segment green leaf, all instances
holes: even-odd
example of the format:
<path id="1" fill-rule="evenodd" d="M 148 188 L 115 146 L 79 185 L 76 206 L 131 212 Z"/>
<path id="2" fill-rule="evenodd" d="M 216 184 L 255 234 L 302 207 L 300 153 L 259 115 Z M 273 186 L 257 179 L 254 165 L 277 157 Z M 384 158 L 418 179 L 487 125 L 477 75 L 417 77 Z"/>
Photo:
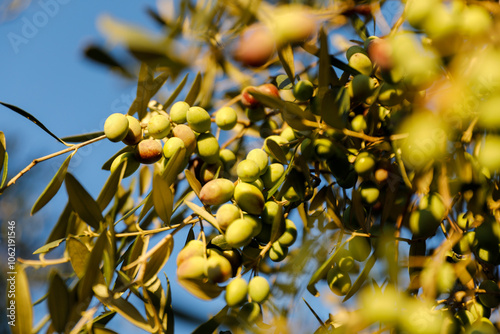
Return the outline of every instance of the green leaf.
<path id="1" fill-rule="evenodd" d="M 282 215 L 278 214 L 274 217 L 271 229 L 271 235 L 270 239 L 271 243 L 273 243 L 283 234 L 285 227 L 285 223 L 284 216 Z M 279 202 L 279 208 L 277 212 L 282 212 L 283 205 Z"/>
<path id="2" fill-rule="evenodd" d="M 325 123 L 334 128 L 339 129 L 343 128 L 342 120 L 340 116 L 340 105 L 342 101 L 338 99 L 342 94 L 342 92 L 337 92 L 337 95 L 333 90 L 329 89 L 323 94 L 323 97 L 321 101 L 320 108 L 322 119 Z"/>
<path id="3" fill-rule="evenodd" d="M 342 253 L 341 251 L 344 247 L 347 241 L 344 241 L 336 250 L 314 273 L 309 281 L 307 286 L 307 290 L 314 296 L 318 297 L 320 295 L 316 288 L 315 289 L 315 284 L 325 277 L 327 275 L 328 271 L 337 260 Z"/>
<path id="4" fill-rule="evenodd" d="M 199 334 L 212 333 L 220 326 L 227 315 L 229 308 L 230 307 L 226 305 L 225 307 L 214 316 L 206 322 L 197 327 L 192 333 L 193 334 Z"/>
<path id="5" fill-rule="evenodd" d="M 29 113 L 18 107 L 7 103 L 1 102 L 0 103 L 0 104 L 4 106 L 17 113 L 26 118 L 35 124 L 48 134 L 54 138 L 58 141 L 67 146 L 68 146 L 66 143 L 54 134 L 39 121 L 39 120 Z"/>
<path id="6" fill-rule="evenodd" d="M 88 133 L 82 134 L 74 135 L 61 138 L 63 141 L 73 143 L 77 143 L 89 141 L 89 140 L 97 138 L 104 135 L 104 131 L 99 131 L 97 132 Z"/>
<path id="7" fill-rule="evenodd" d="M 136 326 L 148 332 L 152 333 L 153 329 L 144 318 L 140 313 L 131 303 L 124 299 L 120 297 L 118 298 L 111 298 L 106 300 L 105 305 L 122 316 L 131 323 Z"/>
<path id="8" fill-rule="evenodd" d="M 328 90 L 331 81 L 330 78 L 331 71 L 330 70 L 331 65 L 330 62 L 330 57 L 328 49 L 328 38 L 326 33 L 322 27 L 319 34 L 320 43 L 319 56 L 318 84 L 318 93 L 317 97 L 320 101 L 320 106 L 323 99 L 324 95 Z"/>
<path id="9" fill-rule="evenodd" d="M 172 236 L 170 234 L 160 241 L 161 244 L 151 256 L 147 262 L 143 280 L 145 285 L 147 286 L 152 283 L 157 276 L 158 272 L 162 269 L 168 260 L 172 252 L 174 243 Z"/>
<path id="10" fill-rule="evenodd" d="M 295 103 L 289 101 L 285 101 L 282 111 L 283 118 L 293 129 L 301 131 L 311 130 L 317 128 L 318 124 L 316 118 L 311 112 L 307 110 L 303 110 Z"/>
<path id="11" fill-rule="evenodd" d="M 327 187 L 325 186 L 318 191 L 312 199 L 310 203 L 309 210 L 312 211 L 313 211 L 322 206 L 326 199 L 327 189 Z"/>
<path id="12" fill-rule="evenodd" d="M 106 328 L 95 326 L 93 326 L 92 331 L 93 334 L 118 334 L 118 333 L 112 330 Z"/>
<path id="13" fill-rule="evenodd" d="M 126 167 L 126 163 L 122 163 L 120 168 L 118 168 L 111 173 L 103 187 L 96 201 L 99 206 L 101 210 L 104 210 L 108 205 L 116 194 L 117 194 L 119 186 L 125 172 Z"/>
<path id="14" fill-rule="evenodd" d="M 52 323 L 52 326 L 56 332 L 64 332 L 66 328 L 67 320 L 69 315 L 70 301 L 69 296 L 69 292 L 66 285 L 64 281 L 57 272 L 53 272 L 51 275 L 48 293 L 47 302 L 50 315 Z"/>
<path id="15" fill-rule="evenodd" d="M 100 223 L 104 220 L 99 206 L 97 203 L 76 179 L 71 173 L 67 173 L 65 178 L 65 182 L 70 204 L 73 209 L 83 221 L 84 221 L 96 230 L 99 229 Z"/>
<path id="16" fill-rule="evenodd" d="M 83 277 L 81 279 L 81 284 L 79 287 L 79 295 L 80 299 L 85 299 L 92 296 L 93 290 L 93 286 L 97 284 L 105 284 L 104 278 L 102 273 L 100 269 L 100 265 L 103 258 L 103 254 L 106 246 L 107 240 L 107 230 L 103 230 L 97 239 L 89 255 L 88 260 Z"/>
<path id="17" fill-rule="evenodd" d="M 103 270 L 105 281 L 107 282 L 108 286 L 111 285 L 112 280 L 114 275 L 115 267 L 115 259 L 116 249 L 115 236 L 112 223 L 109 229 L 109 234 L 107 234 L 107 238 L 105 248 L 103 255 Z"/>
<path id="18" fill-rule="evenodd" d="M 279 59 L 283 67 L 283 68 L 287 74 L 289 79 L 292 83 L 294 82 L 295 74 L 294 61 L 293 50 L 290 44 L 285 44 L 287 45 L 280 46 L 277 51 Z"/>
<path id="19" fill-rule="evenodd" d="M 283 174 L 273 187 L 268 191 L 267 200 L 271 199 L 271 198 L 283 183 L 288 175 L 292 169 L 293 163 L 295 159 L 295 154 L 294 154 L 291 159 L 289 163 L 287 168 Z"/>
<path id="20" fill-rule="evenodd" d="M 149 187 L 151 183 L 152 174 L 150 168 L 147 166 L 142 166 L 140 170 L 139 177 L 139 195 L 142 196 L 145 194 Z"/>
<path id="21" fill-rule="evenodd" d="M 15 274 L 8 274 L 7 280 L 7 284 L 11 284 L 15 286 L 15 294 L 6 293 L 7 297 L 7 304 L 9 308 L 11 305 L 15 305 L 15 326 L 9 326 L 13 334 L 32 334 L 33 318 L 33 312 L 30 293 L 28 278 L 23 266 L 18 264 L 16 264 L 14 271 Z M 7 321 L 11 321 L 12 319 L 7 316 Z"/>
<path id="22" fill-rule="evenodd" d="M 35 251 L 34 250 L 33 254 L 37 254 L 46 253 L 53 249 L 57 247 L 64 241 L 65 241 L 65 238 L 61 238 L 61 239 L 56 240 L 46 244 Z"/>
<path id="23" fill-rule="evenodd" d="M 85 274 L 85 272 L 90 254 L 90 252 L 86 246 L 79 240 L 73 237 L 68 237 L 66 244 L 66 248 L 70 262 L 74 271 L 78 278 L 82 278 Z"/>
<path id="24" fill-rule="evenodd" d="M 114 154 L 114 155 L 105 162 L 101 168 L 101 169 L 109 171 L 112 164 L 115 159 L 115 158 L 124 153 L 128 152 L 132 152 L 134 149 L 134 147 L 133 146 L 129 146 L 127 145 Z"/>
<path id="25" fill-rule="evenodd" d="M 137 112 L 139 120 L 142 120 L 145 116 L 147 112 L 147 107 L 150 100 L 151 96 L 147 90 L 147 88 L 151 86 L 153 81 L 153 71 L 146 63 L 142 63 L 139 73 L 137 89 L 136 93 L 136 97 L 129 109 L 128 115 L 132 115 Z"/>
<path id="26" fill-rule="evenodd" d="M 374 252 L 367 261 L 364 265 L 362 272 L 359 275 L 356 280 L 352 285 L 350 289 L 346 295 L 345 296 L 342 302 L 345 302 L 351 298 L 362 286 L 368 277 L 368 276 L 376 261 L 376 256 L 375 252 Z"/>
<path id="27" fill-rule="evenodd" d="M 142 236 L 138 235 L 136 238 L 134 242 L 127 251 L 127 255 L 123 263 L 122 268 L 135 261 L 140 257 L 144 250 L 144 240 Z M 126 275 L 132 278 L 135 278 L 139 269 L 139 266 L 135 266 L 134 268 L 131 268 L 125 271 Z"/>
<path id="28" fill-rule="evenodd" d="M 205 210 L 205 208 L 199 206 L 189 201 L 184 201 L 184 204 L 190 208 L 193 212 L 201 217 L 211 224 L 214 227 L 221 233 L 222 233 L 222 231 L 219 226 L 217 221 L 214 216 L 212 216 L 209 212 Z"/>
<path id="29" fill-rule="evenodd" d="M 194 105 L 201 89 L 201 83 L 202 77 L 200 72 L 198 72 L 187 95 L 185 99 L 185 102 L 192 106 Z"/>
<path id="30" fill-rule="evenodd" d="M 3 170 L 2 177 L 0 181 L 0 188 L 4 186 L 7 179 L 8 169 L 8 154 L 9 153 L 5 152 L 4 157 L 2 169 Z M 1 191 L 0 193 L 1 195 Z"/>
<path id="31" fill-rule="evenodd" d="M 0 172 L 2 171 L 6 157 L 7 153 L 6 143 L 6 139 L 4 134 L 1 130 L 0 133 Z M 1 185 L 0 183 L 0 187 L 4 186 L 3 185 L 3 181 Z"/>
<path id="32" fill-rule="evenodd" d="M 282 148 L 281 148 L 279 144 L 272 140 L 268 140 L 266 143 L 272 157 L 277 160 L 283 165 L 287 165 L 288 163 L 286 156 Z"/>
<path id="33" fill-rule="evenodd" d="M 132 78 L 133 76 L 127 69 L 124 65 L 120 64 L 108 51 L 98 45 L 92 44 L 85 48 L 84 53 L 86 57 L 90 60 L 107 67 L 112 70 L 117 70 L 127 78 Z"/>
<path id="34" fill-rule="evenodd" d="M 71 207 L 68 202 L 65 207 L 58 220 L 54 227 L 50 233 L 49 237 L 47 238 L 46 243 L 47 244 L 59 239 L 64 238 L 67 236 L 68 226 L 70 219 L 71 215 L 73 212 Z"/>
<path id="35" fill-rule="evenodd" d="M 192 294 L 197 297 L 203 300 L 210 300 L 215 298 L 219 296 L 224 289 L 214 283 L 206 282 L 201 279 L 196 280 L 194 279 L 179 279 L 179 284 Z"/>
<path id="36" fill-rule="evenodd" d="M 172 93 L 168 99 L 163 105 L 163 106 L 165 110 L 173 103 L 184 87 L 187 81 L 188 75 L 189 74 L 186 74 L 174 91 Z"/>
<path id="37" fill-rule="evenodd" d="M 158 215 L 167 226 L 170 226 L 170 219 L 172 214 L 173 206 L 173 196 L 172 192 L 170 188 L 170 184 L 163 178 L 159 175 L 154 175 L 153 180 L 153 188 L 152 193 L 154 208 Z"/>
<path id="38" fill-rule="evenodd" d="M 201 184 L 196 177 L 190 170 L 186 169 L 187 170 L 184 170 L 186 178 L 191 188 L 195 193 L 199 198 L 200 192 L 202 187 Z"/>
<path id="39" fill-rule="evenodd" d="M 70 154 L 64 161 L 52 179 L 38 198 L 33 206 L 31 212 L 31 216 L 45 206 L 57 193 L 61 186 L 65 178 L 70 161 L 74 154 Z"/>
<path id="40" fill-rule="evenodd" d="M 144 205 L 140 213 L 137 221 L 141 221 L 151 209 L 154 205 L 153 199 L 152 192 L 150 192 L 143 201 L 144 203 Z"/>
<path id="41" fill-rule="evenodd" d="M 285 108 L 285 101 L 282 100 L 274 96 L 268 95 L 263 93 L 256 90 L 255 91 L 251 90 L 248 92 L 256 99 L 261 103 L 266 106 L 273 109 L 281 109 Z"/>
<path id="42" fill-rule="evenodd" d="M 174 183 L 178 176 L 182 171 L 186 163 L 185 154 L 186 156 L 186 150 L 183 146 L 183 148 L 177 150 L 174 154 L 168 161 L 167 165 L 165 167 L 162 176 L 167 182 L 170 186 Z"/>

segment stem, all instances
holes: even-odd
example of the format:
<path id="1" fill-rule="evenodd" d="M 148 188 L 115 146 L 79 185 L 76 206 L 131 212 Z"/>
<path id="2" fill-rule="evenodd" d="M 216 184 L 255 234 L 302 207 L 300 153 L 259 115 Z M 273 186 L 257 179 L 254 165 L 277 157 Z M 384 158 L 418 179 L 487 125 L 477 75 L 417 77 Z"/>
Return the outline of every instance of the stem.
<path id="1" fill-rule="evenodd" d="M 0 188 L 0 195 L 9 187 L 14 184 L 21 177 L 30 170 L 37 164 L 44 161 L 72 151 L 76 151 L 80 148 L 106 138 L 106 134 L 101 136 L 82 143 L 74 145 L 65 149 L 45 156 L 35 159 L 8 182 L 4 187 Z"/>

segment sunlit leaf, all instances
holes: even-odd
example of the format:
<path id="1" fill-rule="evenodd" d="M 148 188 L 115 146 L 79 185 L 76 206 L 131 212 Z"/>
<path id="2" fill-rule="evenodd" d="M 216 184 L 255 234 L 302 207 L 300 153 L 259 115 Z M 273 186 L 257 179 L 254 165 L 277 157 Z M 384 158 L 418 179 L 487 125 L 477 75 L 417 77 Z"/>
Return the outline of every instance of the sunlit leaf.
<path id="1" fill-rule="evenodd" d="M 188 75 L 189 74 L 186 74 L 174 91 L 171 94 L 164 104 L 163 105 L 165 110 L 167 108 L 173 103 L 184 87 L 187 81 Z"/>
<path id="2" fill-rule="evenodd" d="M 185 204 L 196 214 L 207 221 L 208 222 L 220 232 L 222 233 L 222 230 L 221 230 L 217 221 L 214 216 L 213 216 L 207 211 L 204 208 L 197 205 L 193 203 L 188 201 L 184 201 Z"/>
<path id="3" fill-rule="evenodd" d="M 150 100 L 151 96 L 148 91 L 147 88 L 152 85 L 153 77 L 153 72 L 146 63 L 142 63 L 140 68 L 138 81 L 137 88 L 136 97 L 129 109 L 128 115 L 133 115 L 137 112 L 139 120 L 141 120 L 145 117 L 147 110 L 147 106 Z"/>
<path id="4" fill-rule="evenodd" d="M 187 95 L 185 99 L 185 102 L 189 104 L 191 106 L 193 106 L 200 92 L 201 87 L 201 83 L 202 77 L 200 72 L 198 72 Z"/>
<path id="5" fill-rule="evenodd" d="M 172 191 L 170 188 L 170 184 L 163 178 L 159 175 L 155 175 L 153 178 L 153 185 L 152 196 L 155 210 L 158 215 L 167 226 L 170 226 L 170 219 L 172 214 L 173 206 L 173 196 Z"/>
<path id="6" fill-rule="evenodd" d="M 198 334 L 213 333 L 222 323 L 224 319 L 227 315 L 229 308 L 230 307 L 226 305 L 224 308 L 206 322 L 197 327 L 192 333 L 193 334 Z"/>
<path id="7" fill-rule="evenodd" d="M 92 333 L 95 334 L 118 334 L 118 333 L 110 329 L 96 326 L 95 325 L 92 329 Z"/>
<path id="8" fill-rule="evenodd" d="M 9 153 L 5 152 L 4 157 L 2 168 L 3 171 L 2 174 L 0 181 L 0 188 L 4 186 L 7 179 L 8 171 L 8 154 Z M 1 195 L 1 191 L 0 193 Z"/>
<path id="9" fill-rule="evenodd" d="M 143 236 L 137 235 L 136 239 L 132 245 L 130 246 L 129 250 L 127 250 L 125 259 L 123 263 L 122 267 L 124 267 L 131 263 L 132 263 L 138 259 L 144 251 L 144 241 Z M 131 268 L 125 271 L 126 275 L 132 278 L 135 278 L 140 267 L 136 266 L 133 268 Z"/>
<path id="10" fill-rule="evenodd" d="M 179 279 L 179 284 L 195 296 L 203 300 L 210 300 L 215 298 L 219 296 L 224 289 L 220 287 L 215 283 L 205 282 L 204 280 L 186 279 Z"/>
<path id="11" fill-rule="evenodd" d="M 61 138 L 63 141 L 73 143 L 77 143 L 89 141 L 89 140 L 97 138 L 104 135 L 104 131 L 99 131 L 97 132 L 88 133 L 82 134 L 74 135 Z"/>
<path id="12" fill-rule="evenodd" d="M 81 279 L 81 284 L 79 287 L 79 298 L 87 298 L 91 296 L 93 291 L 92 287 L 97 284 L 105 284 L 104 278 L 100 269 L 100 265 L 103 258 L 103 254 L 106 246 L 107 240 L 107 230 L 103 230 L 97 239 L 89 255 L 88 260 L 83 277 Z"/>
<path id="13" fill-rule="evenodd" d="M 277 51 L 278 55 L 278 56 L 283 67 L 283 68 L 287 74 L 289 79 L 292 83 L 294 82 L 295 74 L 295 72 L 293 50 L 290 44 L 286 44 L 279 47 Z"/>
<path id="14" fill-rule="evenodd" d="M 61 238 L 61 239 L 56 240 L 46 244 L 35 251 L 34 250 L 33 254 L 37 254 L 46 253 L 53 249 L 57 247 L 64 241 L 65 241 L 65 238 Z"/>
<path id="15" fill-rule="evenodd" d="M 148 332 L 153 332 L 153 330 L 146 320 L 134 306 L 130 302 L 120 297 L 118 298 L 111 298 L 106 300 L 106 306 L 115 311 L 122 316 L 128 321 L 134 325 Z"/>
<path id="16" fill-rule="evenodd" d="M 99 206 L 97 203 L 76 179 L 71 173 L 67 173 L 65 179 L 65 183 L 68 194 L 69 202 L 74 211 L 78 214 L 80 218 L 96 230 L 99 229 L 100 222 L 104 220 Z"/>
<path id="17" fill-rule="evenodd" d="M 102 211 L 105 209 L 118 191 L 119 186 L 125 172 L 126 164 L 121 164 L 121 168 L 118 168 L 112 172 L 109 176 L 100 193 L 96 201 Z"/>
<path id="18" fill-rule="evenodd" d="M 196 177 L 190 170 L 186 169 L 187 170 L 184 170 L 186 178 L 191 188 L 195 193 L 199 198 L 200 192 L 202 187 L 201 184 Z"/>
<path id="19" fill-rule="evenodd" d="M 61 186 L 65 178 L 70 161 L 74 154 L 70 154 L 64 161 L 54 176 L 48 184 L 44 190 L 38 198 L 33 206 L 31 212 L 31 216 L 45 206 L 57 193 Z"/>
<path id="20" fill-rule="evenodd" d="M 313 211 L 317 209 L 324 204 L 324 203 L 326 199 L 327 189 L 326 185 L 325 187 L 323 187 L 315 194 L 310 203 L 309 208 L 310 211 Z"/>
<path id="21" fill-rule="evenodd" d="M 162 176 L 170 186 L 174 183 L 178 176 L 182 171 L 186 163 L 186 150 L 183 146 L 183 148 L 176 150 L 173 156 L 169 159 L 167 164 L 164 169 Z"/>
<path id="22" fill-rule="evenodd" d="M 156 278 L 159 271 L 161 270 L 168 260 L 172 252 L 174 243 L 172 236 L 169 234 L 161 241 L 162 245 L 153 253 L 147 262 L 143 280 L 145 285 L 147 286 Z"/>
<path id="23" fill-rule="evenodd" d="M 310 111 L 306 110 L 302 110 L 298 105 L 294 103 L 286 100 L 284 106 L 282 110 L 282 114 L 284 119 L 293 129 L 301 131 L 309 130 L 317 128 L 318 125 L 315 117 Z"/>
<path id="24" fill-rule="evenodd" d="M 273 187 L 268 191 L 267 199 L 269 200 L 276 192 L 281 186 L 285 180 L 287 176 L 292 169 L 293 163 L 295 159 L 295 154 L 294 154 L 291 159 L 287 168 L 283 174 Z"/>
<path id="25" fill-rule="evenodd" d="M 61 277 L 56 271 L 51 274 L 48 293 L 47 302 L 52 324 L 52 326 L 56 332 L 64 332 L 66 326 L 69 313 L 70 302 L 69 298 L 70 298 L 68 290 L 66 285 L 64 281 Z"/>
<path id="26" fill-rule="evenodd" d="M 362 272 L 359 275 L 356 280 L 352 285 L 350 289 L 343 299 L 343 302 L 345 302 L 351 298 L 362 286 L 368 277 L 368 276 L 376 261 L 376 255 L 377 254 L 373 253 L 364 265 Z"/>
<path id="27" fill-rule="evenodd" d="M 79 240 L 73 237 L 68 237 L 66 244 L 66 250 L 67 250 L 71 265 L 74 271 L 78 278 L 82 278 L 84 276 L 86 268 L 90 254 L 90 252 L 86 246 Z"/>
<path id="28" fill-rule="evenodd" d="M 276 142 L 272 140 L 265 141 L 270 153 L 271 156 L 282 164 L 287 166 L 288 162 L 286 156 L 282 148 Z"/>
<path id="29" fill-rule="evenodd" d="M 121 64 L 108 52 L 103 48 L 97 45 L 92 44 L 86 47 L 84 51 L 85 56 L 89 59 L 101 65 L 103 65 L 113 70 L 117 70 L 128 78 L 132 78 L 133 76 L 126 68 L 125 66 Z"/>
<path id="30" fill-rule="evenodd" d="M 326 276 L 329 270 L 342 254 L 341 250 L 342 250 L 346 242 L 345 242 L 340 245 L 332 255 L 316 270 L 309 281 L 307 286 L 307 290 L 314 296 L 318 297 L 320 295 L 318 291 L 315 286 L 317 282 L 318 282 Z"/>
<path id="31" fill-rule="evenodd" d="M 16 264 L 14 270 L 13 269 L 14 274 L 8 274 L 7 280 L 7 284 L 14 285 L 15 293 L 6 293 L 7 297 L 7 305 L 15 305 L 15 320 L 8 316 L 7 317 L 7 322 L 13 321 L 14 326 L 9 326 L 12 334 L 32 334 L 33 318 L 33 311 L 29 286 L 27 275 L 22 265 Z"/>
<path id="32" fill-rule="evenodd" d="M 150 168 L 147 166 L 142 166 L 140 170 L 139 177 L 139 196 L 143 196 L 148 189 L 151 183 L 152 175 Z"/>
<path id="33" fill-rule="evenodd" d="M 105 162 L 101 168 L 101 169 L 109 171 L 112 164 L 115 159 L 115 158 L 124 153 L 128 152 L 132 152 L 134 149 L 134 147 L 132 146 L 126 145 L 128 146 L 125 146 L 117 152 L 110 158 Z"/>

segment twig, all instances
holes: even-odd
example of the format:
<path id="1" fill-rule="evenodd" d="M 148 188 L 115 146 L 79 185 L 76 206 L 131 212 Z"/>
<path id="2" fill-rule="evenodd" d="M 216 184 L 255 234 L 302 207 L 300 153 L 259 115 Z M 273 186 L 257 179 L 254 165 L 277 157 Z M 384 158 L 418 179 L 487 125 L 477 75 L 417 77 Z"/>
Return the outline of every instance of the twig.
<path id="1" fill-rule="evenodd" d="M 44 161 L 72 151 L 76 151 L 80 148 L 106 138 L 106 134 L 101 136 L 90 140 L 89 141 L 74 145 L 65 149 L 45 156 L 35 159 L 26 167 L 22 170 L 7 183 L 4 187 L 0 189 L 0 194 L 2 194 L 8 187 L 12 185 L 22 176 L 30 170 L 37 164 Z"/>

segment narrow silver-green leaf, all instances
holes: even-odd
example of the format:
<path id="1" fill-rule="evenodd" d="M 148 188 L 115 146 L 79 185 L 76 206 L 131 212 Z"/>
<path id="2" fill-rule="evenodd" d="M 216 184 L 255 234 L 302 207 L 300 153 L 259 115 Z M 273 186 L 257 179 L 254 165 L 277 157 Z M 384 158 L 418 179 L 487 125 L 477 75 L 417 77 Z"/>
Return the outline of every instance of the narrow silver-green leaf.
<path id="1" fill-rule="evenodd" d="M 285 101 L 282 110 L 283 119 L 290 125 L 293 129 L 301 131 L 310 130 L 317 128 L 318 126 L 315 116 L 311 112 L 307 110 L 302 110 L 298 105 L 294 103 L 289 101 Z"/>
<path id="2" fill-rule="evenodd" d="M 147 262 L 143 280 L 145 285 L 147 286 L 152 283 L 157 276 L 158 272 L 162 269 L 168 260 L 171 254 L 173 249 L 174 241 L 171 235 L 169 233 L 164 239 L 159 242 L 163 244 L 151 255 L 151 256 Z"/>
<path id="3" fill-rule="evenodd" d="M 132 152 L 134 149 L 134 147 L 128 145 L 124 147 L 117 152 L 105 162 L 101 168 L 101 169 L 109 171 L 112 164 L 115 158 L 124 153 L 128 152 Z"/>
<path id="4" fill-rule="evenodd" d="M 6 144 L 6 140 L 5 135 L 1 130 L 0 133 L 0 172 L 2 171 L 3 167 L 7 152 Z M 0 187 L 2 186 L 1 184 Z"/>
<path id="5" fill-rule="evenodd" d="M 65 331 L 70 305 L 69 292 L 66 285 L 64 281 L 61 277 L 57 272 L 53 272 L 51 275 L 48 293 L 47 302 L 50 315 L 53 327 L 55 331 L 60 333 Z"/>
<path id="6" fill-rule="evenodd" d="M 166 109 L 173 103 L 184 87 L 187 81 L 188 75 L 187 73 L 182 80 L 166 101 L 163 106 L 164 108 L 165 109 Z"/>
<path id="7" fill-rule="evenodd" d="M 61 239 L 56 240 L 46 244 L 35 251 L 34 250 L 33 254 L 37 254 L 46 253 L 53 249 L 57 247 L 64 241 L 65 241 L 65 238 L 61 238 Z"/>
<path id="8" fill-rule="evenodd" d="M 76 179 L 71 173 L 67 173 L 65 178 L 65 182 L 69 200 L 71 206 L 81 219 L 95 229 L 99 229 L 100 222 L 104 220 L 99 206 L 97 203 Z"/>
<path id="9" fill-rule="evenodd" d="M 104 278 L 100 269 L 100 265 L 103 258 L 103 254 L 106 246 L 107 240 L 107 230 L 103 230 L 97 239 L 89 255 L 88 260 L 83 278 L 81 278 L 81 284 L 79 288 L 79 294 L 80 298 L 87 298 L 91 296 L 93 292 L 92 287 L 97 284 L 101 284 L 105 285 Z"/>
<path id="10" fill-rule="evenodd" d="M 38 198 L 33 206 L 31 212 L 31 216 L 45 206 L 57 193 L 61 186 L 65 178 L 70 161 L 74 154 L 70 154 L 64 161 L 52 179 Z"/>
<path id="11" fill-rule="evenodd" d="M 2 188 L 4 186 L 7 179 L 8 169 L 8 153 L 6 152 L 5 151 L 4 158 L 2 169 L 3 170 L 1 179 L 0 184 L 0 188 Z M 1 195 L 1 191 L 0 193 Z"/>
<path id="12" fill-rule="evenodd" d="M 136 239 L 132 245 L 128 254 L 123 263 L 123 267 L 127 266 L 128 264 L 132 263 L 137 260 L 139 256 L 143 253 L 144 247 L 144 241 L 143 237 L 139 235 Z M 129 269 L 125 271 L 126 275 L 132 278 L 135 278 L 139 269 L 139 265 Z"/>
<path id="13" fill-rule="evenodd" d="M 208 222 L 220 232 L 222 233 L 222 231 L 219 226 L 217 221 L 214 216 L 213 216 L 207 211 L 204 208 L 197 205 L 189 201 L 184 201 L 184 204 L 190 208 L 194 213 L 198 215 L 204 219 Z"/>
<path id="14" fill-rule="evenodd" d="M 89 140 L 97 138 L 104 135 L 104 131 L 99 131 L 97 132 L 88 133 L 82 134 L 74 135 L 61 138 L 63 141 L 72 143 L 76 143 L 85 142 Z"/>
<path id="15" fill-rule="evenodd" d="M 351 298 L 362 286 L 368 277 L 368 276 L 376 261 L 376 256 L 375 252 L 374 252 L 364 265 L 362 272 L 359 275 L 356 280 L 352 285 L 350 289 L 345 296 L 342 302 L 345 302 Z"/>
<path id="16" fill-rule="evenodd" d="M 267 140 L 266 143 L 272 157 L 279 161 L 282 165 L 287 165 L 288 163 L 286 156 L 282 148 L 276 142 L 272 140 Z"/>
<path id="17" fill-rule="evenodd" d="M 147 106 L 149 102 L 151 96 L 148 92 L 147 87 L 151 86 L 153 82 L 153 71 L 146 63 L 142 63 L 139 73 L 137 89 L 136 93 L 136 97 L 129 109 L 128 115 L 132 115 L 137 112 L 139 120 L 142 120 L 146 114 L 147 110 Z"/>
<path id="18" fill-rule="evenodd" d="M 58 141 L 67 146 L 69 145 L 65 143 L 65 142 L 54 134 L 42 123 L 35 117 L 29 113 L 22 109 L 16 106 L 7 103 L 1 102 L 0 103 L 0 104 L 6 107 L 22 116 L 26 118 L 35 124 L 48 134 L 54 138 Z"/>
<path id="19" fill-rule="evenodd" d="M 67 203 L 58 219 L 58 220 L 55 225 L 46 241 L 46 245 L 47 244 L 59 239 L 64 238 L 67 236 L 68 226 L 70 219 L 71 215 L 73 212 L 71 206 Z"/>
<path id="20" fill-rule="evenodd" d="M 170 188 L 170 184 L 163 178 L 159 175 L 155 175 L 153 178 L 153 188 L 152 193 L 154 208 L 156 212 L 162 221 L 168 226 L 170 226 L 170 219 L 172 214 L 173 208 L 173 196 L 172 192 Z"/>
<path id="21" fill-rule="evenodd" d="M 90 252 L 86 246 L 79 240 L 73 237 L 68 237 L 66 244 L 66 249 L 73 269 L 78 278 L 82 278 L 84 276 L 90 254 Z"/>
<path id="22" fill-rule="evenodd" d="M 7 308 L 14 304 L 15 313 L 12 318 L 8 315 L 12 314 L 7 309 L 7 321 L 11 330 L 12 334 L 31 334 L 33 325 L 33 312 L 30 292 L 28 278 L 23 266 L 16 263 L 13 273 L 8 275 L 7 280 L 7 284 L 15 286 L 15 294 L 7 293 Z"/>
<path id="23" fill-rule="evenodd" d="M 200 182 L 199 181 L 196 177 L 190 170 L 186 169 L 184 172 L 187 180 L 191 188 L 195 193 L 199 198 L 200 192 L 202 187 Z"/>
<path id="24" fill-rule="evenodd" d="M 139 175 L 139 195 L 142 196 L 145 194 L 149 187 L 151 183 L 152 175 L 150 168 L 145 165 L 141 167 Z"/>
<path id="25" fill-rule="evenodd" d="M 165 167 L 162 177 L 166 180 L 169 185 L 172 185 L 175 181 L 180 173 L 181 173 L 183 169 L 186 164 L 186 148 L 182 148 L 178 149 L 170 159 Z"/>
<path id="26" fill-rule="evenodd" d="M 185 99 L 185 102 L 189 104 L 191 106 L 193 106 L 199 94 L 201 87 L 201 83 L 202 77 L 200 72 L 198 72 L 187 95 Z"/>
<path id="27" fill-rule="evenodd" d="M 96 201 L 99 206 L 101 210 L 104 210 L 108 205 L 116 194 L 118 190 L 121 181 L 125 172 L 126 164 L 121 164 L 121 168 L 118 168 L 111 173 L 103 187 Z"/>
<path id="28" fill-rule="evenodd" d="M 197 297 L 203 300 L 210 300 L 215 298 L 219 296 L 224 289 L 221 287 L 214 283 L 206 282 L 200 279 L 199 280 L 191 279 L 179 279 L 179 284 L 192 294 Z"/>
<path id="29" fill-rule="evenodd" d="M 106 301 L 106 306 L 108 306 L 111 310 L 115 311 L 122 316 L 131 323 L 136 326 L 148 332 L 152 333 L 153 329 L 144 318 L 140 313 L 131 303 L 124 299 L 120 297 L 115 299 L 110 299 Z"/>
<path id="30" fill-rule="evenodd" d="M 281 63 L 291 82 L 293 83 L 295 78 L 295 74 L 294 61 L 293 50 L 290 44 L 285 44 L 287 45 L 280 46 L 277 51 L 279 59 Z"/>
<path id="31" fill-rule="evenodd" d="M 222 323 L 228 312 L 229 308 L 230 307 L 226 305 L 225 307 L 214 316 L 206 322 L 197 327 L 192 333 L 193 334 L 198 334 L 213 333 Z"/>
<path id="32" fill-rule="evenodd" d="M 325 277 L 332 265 L 336 262 L 338 257 L 342 254 L 341 251 L 346 243 L 346 241 L 341 244 L 331 256 L 316 270 L 309 281 L 307 286 L 307 290 L 314 296 L 319 296 L 319 293 L 315 286 L 315 284 Z"/>

